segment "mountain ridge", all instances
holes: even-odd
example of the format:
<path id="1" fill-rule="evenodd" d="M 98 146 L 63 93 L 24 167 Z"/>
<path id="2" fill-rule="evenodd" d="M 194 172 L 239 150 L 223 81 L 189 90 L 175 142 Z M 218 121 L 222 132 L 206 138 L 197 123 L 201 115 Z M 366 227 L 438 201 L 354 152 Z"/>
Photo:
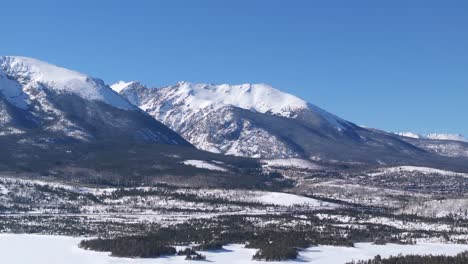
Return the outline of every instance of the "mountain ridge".
<path id="1" fill-rule="evenodd" d="M 455 141 L 468 142 L 468 140 L 465 136 L 461 134 L 441 133 L 437 133 L 421 134 L 410 132 L 398 132 L 397 135 L 411 138 L 422 139 L 444 140 L 451 141 Z"/>
<path id="2" fill-rule="evenodd" d="M 298 107 L 284 107 L 286 111 L 281 112 L 281 107 L 275 111 L 264 110 L 259 112 L 253 105 L 234 102 L 230 99 L 226 100 L 218 98 L 228 94 L 225 89 L 255 89 L 255 85 L 251 84 L 236 85 L 220 84 L 193 84 L 189 82 L 179 82 L 175 85 L 158 88 L 145 86 L 137 81 L 131 82 L 120 82 L 120 87 L 113 86 L 114 90 L 118 89 L 125 98 L 176 131 L 199 149 L 217 153 L 258 158 L 301 158 L 314 160 L 333 159 L 333 153 L 337 156 L 347 156 L 345 160 L 353 162 L 350 156 L 342 153 L 358 151 L 357 156 L 361 155 L 361 149 L 366 143 L 370 147 L 375 146 L 392 151 L 400 152 L 401 157 L 414 151 L 426 152 L 449 157 L 468 157 L 463 145 L 449 146 L 438 138 L 432 140 L 430 146 L 427 142 L 411 141 L 406 136 L 358 126 L 353 123 L 340 118 L 314 105 L 292 95 L 299 102 Z M 299 131 L 304 128 L 301 133 L 310 134 L 309 140 L 298 140 L 297 133 L 292 140 L 290 132 L 277 129 L 258 121 L 265 119 L 271 120 L 270 115 L 285 119 L 273 121 L 271 123 L 283 123 L 283 129 L 287 130 L 293 127 Z M 215 96 L 201 98 L 208 100 L 201 105 L 199 98 L 193 99 L 197 94 L 197 89 L 207 90 L 212 93 L 217 92 Z M 325 141 L 329 144 L 329 149 L 335 149 L 326 157 L 320 154 L 325 148 Z M 310 143 L 318 145 L 321 150 L 314 153 L 310 150 L 315 147 Z M 341 144 L 351 149 L 339 151 L 337 144 Z M 249 93 L 236 93 L 240 97 L 249 96 Z M 249 99 L 239 98 L 240 101 L 255 101 Z M 276 101 L 274 99 L 261 97 L 267 101 Z M 277 93 L 288 94 L 279 90 L 273 88 Z M 253 119 L 253 115 L 264 115 Z M 374 162 L 383 162 L 375 158 Z M 400 146 L 395 150 L 392 146 Z M 299 129 L 296 124 L 301 124 Z M 289 120 L 286 125 L 285 120 Z"/>
<path id="3" fill-rule="evenodd" d="M 461 144 L 456 145 L 458 155 L 448 155 L 445 150 L 434 150 L 434 139 L 421 144 L 391 133 L 357 126 L 295 96 L 287 94 L 265 84 L 224 85 L 180 83 L 159 89 L 149 88 L 137 82 L 120 83 L 120 95 L 99 79 L 32 59 L 2 57 L 0 68 L 0 146 L 4 151 L 0 157 L 0 171 L 8 171 L 34 177 L 42 175 L 63 179 L 110 184 L 115 181 L 133 184 L 163 182 L 217 186 L 287 186 L 288 179 L 264 170 L 259 159 L 304 159 L 320 167 L 332 170 L 358 170 L 362 168 L 407 165 L 445 169 L 463 172 L 468 170 L 466 159 L 461 159 L 468 148 Z M 206 166 L 223 168 L 215 171 L 206 170 Z M 193 164 L 203 164 L 204 168 L 193 167 Z"/>
<path id="4" fill-rule="evenodd" d="M 14 56 L 1 56 L 0 61 L 0 111 L 2 115 L 0 134 L 4 136 L 22 134 L 33 142 L 53 139 L 61 141 L 79 141 L 84 142 L 96 140 L 106 140 L 110 139 L 154 141 L 174 144 L 191 145 L 176 133 L 154 119 L 114 91 L 101 80 L 84 74 L 31 58 Z"/>
<path id="5" fill-rule="evenodd" d="M 7 77 L 16 79 L 21 85 L 25 87 L 23 91 L 25 96 L 34 96 L 27 91 L 34 88 L 39 89 L 46 88 L 60 93 L 61 92 L 76 94 L 85 99 L 101 101 L 118 108 L 126 110 L 135 110 L 134 106 L 122 98 L 102 81 L 102 80 L 88 76 L 84 74 L 61 67 L 31 58 L 18 56 L 0 56 L 0 68 L 3 74 L 3 78 Z"/>
<path id="6" fill-rule="evenodd" d="M 397 156 L 410 158 L 411 154 L 426 152 L 392 134 L 360 127 L 299 98 L 266 85 L 234 85 L 194 84 L 186 82 L 180 82 L 175 85 L 158 88 L 150 88 L 137 82 L 129 82 L 127 86 L 120 89 L 120 93 L 130 101 L 182 135 L 187 140 L 202 150 L 232 155 L 260 158 L 301 158 L 315 160 L 339 160 L 349 162 L 382 162 L 367 153 L 386 153 L 383 159 L 393 159 L 387 154 L 394 152 Z M 259 87 L 263 104 L 258 106 L 255 91 Z M 268 107 L 270 102 L 286 102 L 273 109 Z"/>

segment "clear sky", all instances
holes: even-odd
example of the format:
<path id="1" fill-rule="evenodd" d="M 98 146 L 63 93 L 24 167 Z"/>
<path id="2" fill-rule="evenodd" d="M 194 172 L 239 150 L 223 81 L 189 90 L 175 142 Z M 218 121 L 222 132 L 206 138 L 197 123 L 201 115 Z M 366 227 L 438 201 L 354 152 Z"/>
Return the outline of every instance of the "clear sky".
<path id="1" fill-rule="evenodd" d="M 389 1 L 333 0 L 281 0 L 215 0 L 119 1 L 96 0 L 26 1 L 1 1 L 0 8 L 0 54 L 30 56 L 83 72 L 112 83 L 118 80 L 137 80 L 152 86 L 168 85 L 180 81 L 219 83 L 268 83 L 279 89 L 295 94 L 339 116 L 359 124 L 391 131 L 440 132 L 462 133 L 468 137 L 468 0 L 393 0 Z"/>

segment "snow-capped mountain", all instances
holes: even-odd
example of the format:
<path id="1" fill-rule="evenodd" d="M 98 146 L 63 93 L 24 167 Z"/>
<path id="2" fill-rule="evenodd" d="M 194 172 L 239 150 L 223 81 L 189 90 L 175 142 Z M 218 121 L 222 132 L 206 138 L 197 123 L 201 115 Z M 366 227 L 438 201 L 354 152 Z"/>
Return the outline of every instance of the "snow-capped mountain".
<path id="1" fill-rule="evenodd" d="M 152 118 L 114 91 L 101 80 L 70 70 L 30 58 L 10 56 L 0 57 L 0 136 L 25 134 L 29 135 L 28 140 L 36 139 L 47 140 L 51 139 L 89 141 L 100 139 L 147 140 L 164 143 L 189 145 L 185 140 L 165 126 Z"/>
<path id="2" fill-rule="evenodd" d="M 413 156 L 424 151 L 400 139 L 392 134 L 360 127 L 325 111 L 293 95 L 283 92 L 265 84 L 222 85 L 204 84 L 194 84 L 186 82 L 180 82 L 175 85 L 161 88 L 149 88 L 137 82 L 119 82 L 112 87 L 131 102 L 179 133 L 187 140 L 200 149 L 218 153 L 250 157 L 273 158 L 301 158 L 317 160 L 334 160 L 368 162 L 385 162 L 385 160 Z"/>
<path id="3" fill-rule="evenodd" d="M 420 139 L 425 139 L 444 140 L 457 141 L 468 142 L 468 139 L 463 136 L 464 135 L 459 134 L 439 133 L 432 133 L 425 135 L 415 133 L 411 132 L 400 132 L 395 134 L 405 137 Z"/>
<path id="4" fill-rule="evenodd" d="M 104 84 L 102 80 L 92 78 L 81 73 L 52 65 L 35 59 L 23 57 L 6 56 L 0 58 L 0 64 L 2 80 L 2 92 L 8 100 L 17 106 L 24 108 L 27 106 L 29 100 L 35 98 L 34 91 L 45 89 L 51 90 L 60 93 L 68 93 L 75 94 L 87 100 L 96 100 L 104 102 L 117 108 L 134 111 L 135 107 Z"/>
<path id="5" fill-rule="evenodd" d="M 301 155 L 298 150 L 292 149 L 280 136 L 273 133 L 249 118 L 241 118 L 242 114 L 263 114 L 279 118 L 299 118 L 304 112 L 308 112 L 312 109 L 316 110 L 311 117 L 314 121 L 338 132 L 351 125 L 346 122 L 318 108 L 295 96 L 280 91 L 266 84 L 221 85 L 197 84 L 182 82 L 175 85 L 158 89 L 150 89 L 137 82 L 120 82 L 111 86 L 114 90 L 119 91 L 131 102 L 180 133 L 189 141 L 201 149 L 213 152 L 252 157 L 288 157 Z"/>
<path id="6" fill-rule="evenodd" d="M 300 110 L 306 109 L 310 106 L 307 102 L 297 97 L 280 91 L 266 84 L 250 84 L 234 85 L 224 84 L 220 85 L 200 84 L 194 84 L 186 82 L 179 82 L 177 85 L 163 88 L 158 90 L 151 90 L 142 85 L 137 82 L 125 82 L 121 81 L 111 86 L 114 90 L 120 93 L 129 94 L 132 90 L 147 93 L 164 91 L 165 95 L 164 100 L 173 102 L 175 106 L 183 103 L 183 110 L 192 112 L 201 111 L 208 109 L 219 109 L 228 105 L 261 113 L 266 113 L 286 117 L 293 117 L 295 113 Z M 155 109 L 162 110 L 155 101 L 149 102 L 145 96 L 133 96 L 128 98 L 135 104 L 140 105 L 145 109 Z M 167 117 L 168 111 L 162 114 Z M 338 118 L 332 117 L 337 119 L 333 121 L 338 123 Z M 330 114 L 327 118 L 332 118 Z"/>
<path id="7" fill-rule="evenodd" d="M 468 158 L 468 140 L 463 136 L 459 134 L 438 134 L 434 133 L 425 135 L 409 132 L 402 133 L 395 133 L 403 138 L 402 139 L 412 144 L 429 152 L 435 153 L 442 156 L 451 157 L 457 157 Z"/>

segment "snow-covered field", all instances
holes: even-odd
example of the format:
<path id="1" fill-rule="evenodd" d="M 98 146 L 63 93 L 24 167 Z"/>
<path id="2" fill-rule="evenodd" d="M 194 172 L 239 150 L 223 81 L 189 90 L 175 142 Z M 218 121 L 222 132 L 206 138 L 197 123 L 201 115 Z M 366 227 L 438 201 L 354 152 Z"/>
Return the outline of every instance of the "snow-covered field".
<path id="1" fill-rule="evenodd" d="M 183 164 L 200 168 L 217 171 L 227 171 L 225 168 L 212 164 L 202 160 L 187 160 L 183 162 Z"/>
<path id="2" fill-rule="evenodd" d="M 2 234 L 0 238 L 0 255 L 3 263 L 14 264 L 65 264 L 129 264 L 170 263 L 177 264 L 188 263 L 183 256 L 174 256 L 155 259 L 134 259 L 109 257 L 107 253 L 102 253 L 84 250 L 76 247 L 81 238 L 76 238 L 57 236 Z M 354 260 L 371 258 L 378 254 L 384 257 L 401 254 L 422 254 L 445 255 L 455 255 L 468 249 L 468 245 L 461 245 L 432 243 L 413 245 L 397 245 L 393 244 L 383 245 L 372 245 L 368 243 L 359 243 L 353 248 L 326 246 L 311 247 L 301 252 L 298 260 L 285 262 L 289 263 L 342 264 Z M 244 248 L 240 245 L 229 245 L 222 251 L 201 252 L 206 256 L 208 261 L 212 263 L 240 264 L 253 263 L 267 263 L 250 260 L 256 250 Z M 270 263 L 286 263 L 284 262 L 266 262 Z"/>
<path id="3" fill-rule="evenodd" d="M 251 201 L 258 202 L 263 204 L 267 204 L 283 206 L 305 206 L 321 208 L 329 208 L 338 207 L 338 205 L 331 203 L 318 200 L 302 196 L 291 194 L 276 192 L 255 192 L 256 195 L 246 200 Z"/>
<path id="4" fill-rule="evenodd" d="M 310 161 L 301 159 L 293 158 L 290 158 L 286 159 L 266 159 L 262 160 L 263 166 L 267 168 L 274 167 L 293 168 L 305 169 L 314 170 L 322 169 L 322 167 Z"/>
<path id="5" fill-rule="evenodd" d="M 405 172 L 416 172 L 424 174 L 436 174 L 448 176 L 453 176 L 468 177 L 468 174 L 464 173 L 459 173 L 450 171 L 431 168 L 426 167 L 406 166 L 398 166 L 400 167 L 395 167 L 383 168 L 379 169 L 376 173 L 369 174 L 369 176 L 379 176 L 384 174 L 393 173 L 397 173 L 402 175 L 403 177 Z"/>

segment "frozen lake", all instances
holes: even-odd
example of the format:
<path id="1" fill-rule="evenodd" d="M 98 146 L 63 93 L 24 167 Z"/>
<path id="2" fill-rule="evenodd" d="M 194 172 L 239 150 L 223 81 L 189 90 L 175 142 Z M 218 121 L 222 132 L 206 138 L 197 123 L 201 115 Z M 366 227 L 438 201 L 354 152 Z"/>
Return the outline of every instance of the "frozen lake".
<path id="1" fill-rule="evenodd" d="M 175 256 L 156 259 L 127 259 L 110 257 L 107 253 L 101 253 L 79 249 L 77 245 L 81 239 L 77 238 L 57 236 L 23 235 L 11 234 L 0 234 L 0 254 L 2 263 L 15 264 L 126 264 L 137 264 L 192 263 L 184 260 L 184 257 Z M 284 262 L 264 262 L 252 261 L 251 258 L 256 250 L 246 249 L 241 245 L 233 245 L 225 246 L 226 250 L 222 252 L 202 252 L 210 263 L 231 263 L 235 264 L 248 263 L 294 263 L 341 264 L 354 260 L 371 258 L 378 254 L 384 257 L 401 254 L 419 254 L 452 255 L 468 250 L 468 245 L 461 245 L 434 243 L 429 243 L 414 245 L 372 245 L 368 243 L 357 243 L 354 248 L 350 248 L 327 246 L 312 247 L 300 252 L 300 260 Z"/>

